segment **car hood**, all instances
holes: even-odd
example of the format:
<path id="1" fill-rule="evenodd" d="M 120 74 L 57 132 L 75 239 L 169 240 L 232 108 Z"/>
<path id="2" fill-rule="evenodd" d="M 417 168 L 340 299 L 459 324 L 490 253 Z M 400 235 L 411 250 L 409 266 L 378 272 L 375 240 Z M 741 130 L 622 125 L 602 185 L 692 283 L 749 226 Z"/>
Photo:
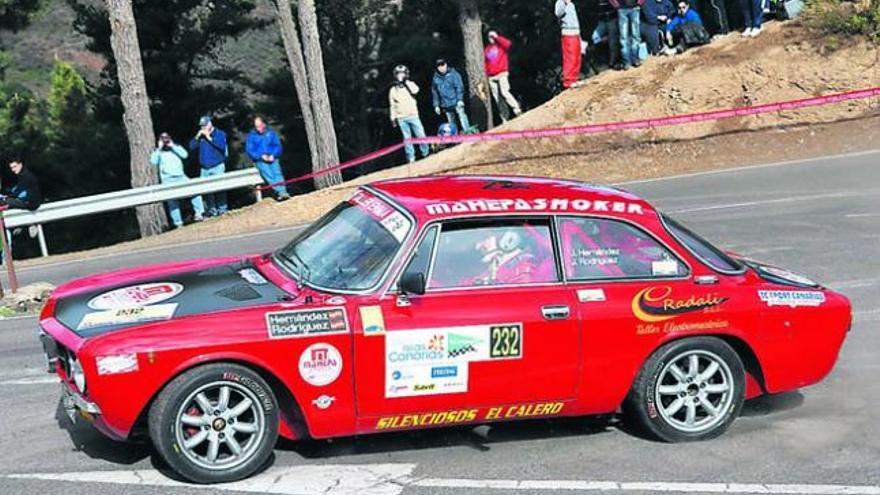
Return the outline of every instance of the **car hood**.
<path id="1" fill-rule="evenodd" d="M 95 277 L 91 283 L 76 282 L 56 293 L 54 318 L 81 337 L 88 338 L 123 328 L 199 314 L 276 303 L 293 297 L 274 284 L 258 270 L 250 259 L 223 259 L 213 263 L 200 262 L 173 265 L 166 271 L 153 267 L 140 271 L 127 271 Z"/>

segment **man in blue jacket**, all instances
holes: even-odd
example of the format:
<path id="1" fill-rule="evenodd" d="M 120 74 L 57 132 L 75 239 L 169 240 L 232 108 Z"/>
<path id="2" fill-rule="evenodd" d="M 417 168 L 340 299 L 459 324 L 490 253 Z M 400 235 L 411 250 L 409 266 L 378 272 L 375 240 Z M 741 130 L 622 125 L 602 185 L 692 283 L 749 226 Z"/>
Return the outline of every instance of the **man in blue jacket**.
<path id="1" fill-rule="evenodd" d="M 655 55 L 659 53 L 664 45 L 663 41 L 665 38 L 665 29 L 667 24 L 676 14 L 675 8 L 670 0 L 646 0 L 645 4 L 642 6 L 641 11 L 644 18 L 640 26 L 642 34 L 642 38 L 646 41 L 651 54 Z"/>
<path id="2" fill-rule="evenodd" d="M 459 127 L 464 133 L 468 133 L 471 129 L 469 120 L 465 110 L 464 93 L 464 86 L 462 78 L 457 70 L 449 67 L 446 59 L 437 59 L 436 68 L 432 81 L 432 95 L 435 112 L 439 117 L 444 112 L 449 123 L 456 124 L 456 115 L 459 120 Z"/>
<path id="3" fill-rule="evenodd" d="M 174 142 L 169 134 L 163 132 L 159 138 L 157 147 L 151 154 L 149 160 L 151 165 L 159 167 L 160 180 L 162 184 L 185 182 L 189 178 L 185 175 L 183 162 L 188 156 L 186 149 Z M 167 200 L 170 217 L 175 228 L 183 226 L 179 200 Z M 203 220 L 204 208 L 201 196 L 194 196 L 191 201 L 194 212 L 194 219 L 197 223 Z"/>
<path id="4" fill-rule="evenodd" d="M 669 46 L 675 47 L 673 51 L 682 52 L 687 48 L 687 44 L 684 39 L 683 30 L 687 25 L 692 24 L 701 28 L 703 27 L 703 22 L 696 10 L 690 8 L 690 3 L 686 0 L 679 0 L 678 5 L 678 14 L 666 25 L 666 35 Z"/>
<path id="5" fill-rule="evenodd" d="M 279 161 L 282 153 L 282 147 L 277 133 L 268 127 L 263 117 L 257 115 L 254 119 L 254 129 L 248 134 L 246 142 L 246 152 L 248 156 L 254 163 L 266 183 L 272 186 L 276 201 L 284 201 L 289 199 Z"/>
<path id="6" fill-rule="evenodd" d="M 189 147 L 190 153 L 198 150 L 201 169 L 200 177 L 207 177 L 225 174 L 225 161 L 228 156 L 228 147 L 226 135 L 223 131 L 214 127 L 210 116 L 206 115 L 199 119 L 200 130 L 190 142 Z M 227 197 L 225 191 L 216 193 L 203 195 L 208 216 L 219 216 L 227 213 Z"/>

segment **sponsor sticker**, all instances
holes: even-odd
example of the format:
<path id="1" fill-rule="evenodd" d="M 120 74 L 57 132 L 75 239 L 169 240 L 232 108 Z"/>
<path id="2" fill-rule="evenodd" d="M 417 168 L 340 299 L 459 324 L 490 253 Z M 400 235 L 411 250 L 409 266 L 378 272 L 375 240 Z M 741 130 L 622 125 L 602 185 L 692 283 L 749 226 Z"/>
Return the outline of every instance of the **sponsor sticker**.
<path id="1" fill-rule="evenodd" d="M 341 296 L 333 296 L 326 299 L 324 303 L 331 305 L 343 305 L 347 302 L 345 298 Z"/>
<path id="2" fill-rule="evenodd" d="M 577 295 L 579 302 L 599 302 L 606 301 L 605 293 L 603 289 L 582 289 L 577 291 Z"/>
<path id="3" fill-rule="evenodd" d="M 138 362 L 136 354 L 120 354 L 122 355 L 98 356 L 96 360 L 98 375 L 105 375 L 129 373 L 138 371 Z"/>
<path id="4" fill-rule="evenodd" d="M 381 224 L 398 242 L 402 242 L 409 231 L 411 227 L 411 222 L 401 213 L 380 199 L 365 191 L 359 189 L 348 201 L 357 206 Z"/>
<path id="5" fill-rule="evenodd" d="M 184 288 L 181 284 L 169 282 L 140 284 L 117 289 L 99 295 L 91 299 L 88 303 L 89 308 L 96 310 L 104 310 L 127 309 L 161 303 L 181 293 Z"/>
<path id="6" fill-rule="evenodd" d="M 335 396 L 321 395 L 312 401 L 313 405 L 315 405 L 318 409 L 325 410 L 329 408 L 336 399 Z"/>
<path id="7" fill-rule="evenodd" d="M 485 200 L 477 199 L 464 201 L 435 203 L 426 205 L 426 210 L 429 215 L 444 215 L 452 213 L 502 212 L 519 211 L 533 211 L 542 212 L 546 211 L 575 212 L 608 212 L 630 214 L 644 214 L 642 205 L 638 203 L 602 200 L 592 201 L 584 199 L 543 198 L 535 199 L 503 199 L 497 200 L 491 199 Z"/>
<path id="8" fill-rule="evenodd" d="M 301 355 L 299 361 L 299 371 L 302 378 L 308 383 L 314 386 L 324 386 L 333 383 L 339 376 L 341 372 L 343 364 L 341 355 L 337 348 L 331 344 L 321 343 L 310 345 Z"/>
<path id="9" fill-rule="evenodd" d="M 291 338 L 318 335 L 326 335 L 348 333 L 347 315 L 344 308 L 336 307 L 334 308 L 325 308 L 271 312 L 266 313 L 266 322 L 270 338 Z"/>
<path id="10" fill-rule="evenodd" d="M 399 243 L 403 241 L 409 230 L 410 225 L 410 221 L 399 212 L 395 211 L 380 221 L 381 224 Z"/>
<path id="11" fill-rule="evenodd" d="M 382 310 L 380 306 L 361 306 L 359 310 L 361 318 L 363 330 L 363 334 L 366 336 L 385 335 L 385 325 Z"/>
<path id="12" fill-rule="evenodd" d="M 804 306 L 809 307 L 814 307 L 819 306 L 825 302 L 825 294 L 820 291 L 794 291 L 772 290 L 762 290 L 757 292 L 761 300 L 771 307 L 776 306 L 787 306 L 792 308 Z"/>
<path id="13" fill-rule="evenodd" d="M 533 403 L 482 408 L 460 409 L 419 414 L 396 415 L 379 418 L 375 426 L 376 430 L 389 430 L 444 425 L 450 425 L 481 421 L 486 421 L 553 416 L 559 415 L 565 409 L 565 402 L 541 402 Z"/>
<path id="14" fill-rule="evenodd" d="M 177 303 L 168 303 L 164 304 L 157 304 L 149 306 L 106 310 L 86 314 L 77 326 L 77 330 L 83 330 L 101 326 L 120 325 L 168 320 L 172 318 L 178 305 Z"/>
<path id="15" fill-rule="evenodd" d="M 398 368 L 386 368 L 386 398 L 394 398 L 433 395 L 437 395 L 466 392 L 468 388 L 468 363 L 454 364 L 410 366 Z"/>
<path id="16" fill-rule="evenodd" d="M 679 271 L 679 265 L 676 260 L 668 259 L 669 260 L 654 261 L 651 263 L 652 271 L 652 275 L 657 276 L 671 276 L 678 275 Z"/>
<path id="17" fill-rule="evenodd" d="M 519 358 L 522 354 L 522 323 L 500 323 L 496 324 L 395 331 L 386 333 L 386 365 L 392 367 L 449 362 L 487 361 L 502 358 Z"/>
<path id="18" fill-rule="evenodd" d="M 242 279 L 251 284 L 256 285 L 265 285 L 269 283 L 263 276 L 263 275 L 256 270 L 252 268 L 245 268 L 238 272 Z"/>
<path id="19" fill-rule="evenodd" d="M 666 321 L 661 324 L 657 323 L 645 323 L 636 325 L 636 335 L 648 335 L 666 333 L 702 332 L 728 328 L 730 323 L 725 320 L 708 320 L 710 321 L 690 322 L 684 322 Z"/>
<path id="20" fill-rule="evenodd" d="M 674 295 L 672 286 L 652 286 L 639 291 L 633 298 L 631 306 L 634 315 L 641 321 L 653 323 L 672 319 L 684 314 L 696 312 L 705 312 L 726 302 L 730 298 L 722 297 L 716 293 Z"/>

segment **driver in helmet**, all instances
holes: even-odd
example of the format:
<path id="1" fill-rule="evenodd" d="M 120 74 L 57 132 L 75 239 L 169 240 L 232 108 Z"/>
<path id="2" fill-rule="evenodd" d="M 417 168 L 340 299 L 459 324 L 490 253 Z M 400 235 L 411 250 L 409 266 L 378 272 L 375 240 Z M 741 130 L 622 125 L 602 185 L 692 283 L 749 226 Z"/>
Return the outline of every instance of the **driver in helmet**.
<path id="1" fill-rule="evenodd" d="M 528 283 L 533 281 L 537 267 L 535 256 L 527 251 L 520 234 L 512 230 L 507 230 L 501 235 L 492 235 L 476 244 L 475 249 L 482 254 L 481 262 L 487 266 L 486 273 L 474 279 L 474 285 L 495 285 Z"/>
<path id="2" fill-rule="evenodd" d="M 421 138 L 425 137 L 425 130 L 419 116 L 416 95 L 420 92 L 417 84 L 409 79 L 409 69 L 404 65 L 398 65 L 393 70 L 394 80 L 388 92 L 390 115 L 392 126 L 400 128 L 404 140 L 414 137 Z M 413 144 L 405 144 L 405 151 L 408 162 L 413 163 L 416 159 L 415 150 Z M 429 153 L 429 145 L 420 143 L 419 147 L 422 157 L 427 157 Z"/>

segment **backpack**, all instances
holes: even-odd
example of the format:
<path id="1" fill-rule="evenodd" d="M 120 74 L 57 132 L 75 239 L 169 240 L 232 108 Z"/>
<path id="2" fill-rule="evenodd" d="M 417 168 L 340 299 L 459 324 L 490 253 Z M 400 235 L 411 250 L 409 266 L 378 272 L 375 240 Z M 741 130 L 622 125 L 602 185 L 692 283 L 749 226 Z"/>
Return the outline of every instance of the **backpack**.
<path id="1" fill-rule="evenodd" d="M 681 37 L 687 47 L 704 45 L 710 43 L 711 37 L 704 26 L 694 22 L 690 22 L 681 26 Z"/>

